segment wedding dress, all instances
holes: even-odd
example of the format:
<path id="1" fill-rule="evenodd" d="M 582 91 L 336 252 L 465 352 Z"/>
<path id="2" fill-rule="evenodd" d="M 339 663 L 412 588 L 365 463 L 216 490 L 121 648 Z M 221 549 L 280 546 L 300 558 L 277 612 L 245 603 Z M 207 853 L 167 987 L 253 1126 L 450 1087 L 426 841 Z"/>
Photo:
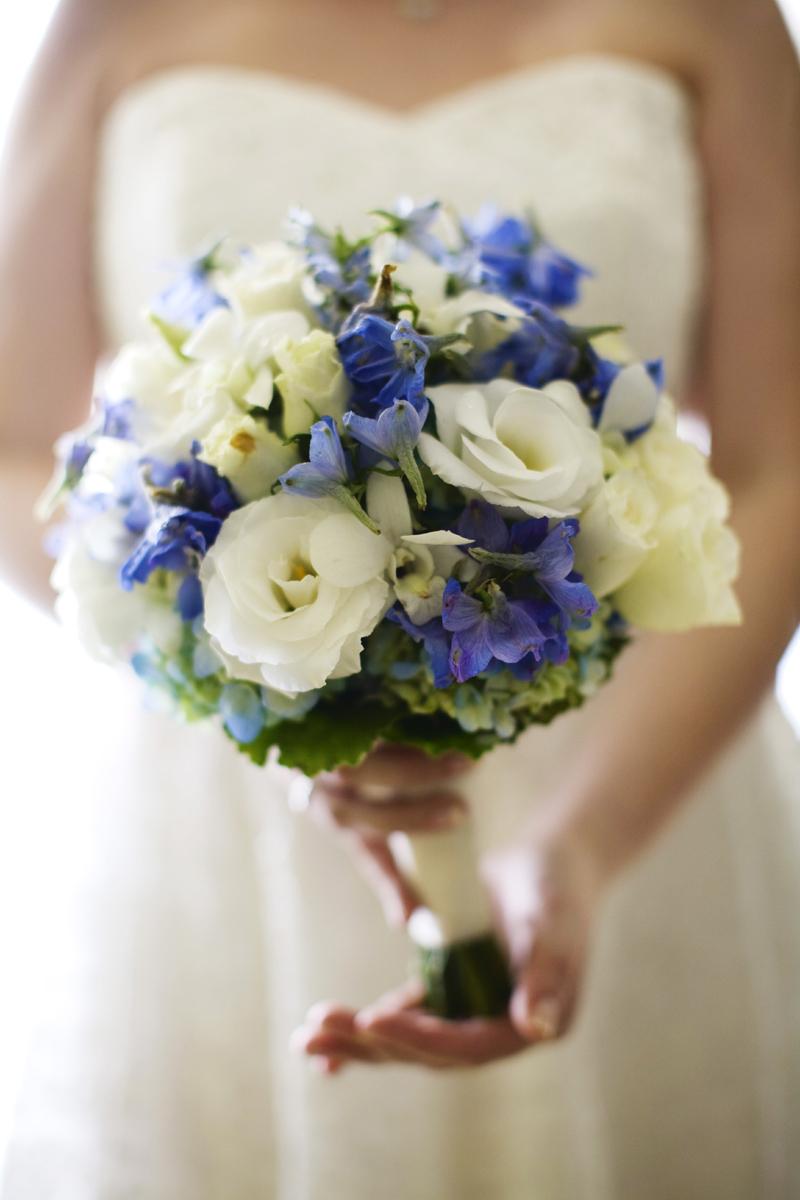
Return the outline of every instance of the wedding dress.
<path id="1" fill-rule="evenodd" d="M 99 755 L 85 734 L 80 787 L 96 791 L 100 815 L 95 864 L 84 889 L 77 949 L 55 1016 L 35 1045 L 8 1163 L 5 1200 L 369 1200 L 677 1200 L 775 1200 L 800 1195 L 800 770 L 794 738 L 770 699 L 706 778 L 678 818 L 614 891 L 599 931 L 579 1026 L 567 1040 L 479 1070 L 440 1074 L 410 1068 L 351 1068 L 331 1081 L 288 1050 L 289 1035 L 312 1003 L 326 997 L 362 1005 L 407 976 L 409 951 L 403 934 L 386 930 L 376 903 L 338 843 L 286 804 L 285 773 L 251 767 L 213 730 L 183 729 L 163 715 L 138 711 L 139 699 L 114 697 L 117 733 Z M 167 70 L 123 92 L 103 126 L 96 192 L 97 305 L 113 345 L 138 335 L 142 302 L 164 284 L 164 268 L 228 231 L 254 241 L 278 235 L 287 205 L 301 202 L 324 222 L 356 227 L 364 212 L 404 194 L 448 199 L 469 211 L 488 198 L 510 209 L 532 206 L 554 242 L 594 268 L 577 320 L 623 322 L 640 356 L 665 355 L 671 389 L 679 394 L 703 296 L 703 194 L 689 98 L 675 79 L 653 66 L 607 55 L 578 56 L 522 70 L 400 116 L 323 87 L 242 69 L 183 67 Z M 524 810 L 542 798 L 603 695 L 582 710 L 485 759 L 471 783 L 481 840 L 488 845 L 512 836 Z"/>

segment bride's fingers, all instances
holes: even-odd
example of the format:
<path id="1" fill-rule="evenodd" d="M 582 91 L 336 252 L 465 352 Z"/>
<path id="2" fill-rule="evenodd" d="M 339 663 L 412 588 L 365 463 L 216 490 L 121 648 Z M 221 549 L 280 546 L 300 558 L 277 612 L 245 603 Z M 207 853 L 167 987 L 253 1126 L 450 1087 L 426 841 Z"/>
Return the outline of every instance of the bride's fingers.
<path id="1" fill-rule="evenodd" d="M 314 783 L 310 798 L 311 809 L 324 808 L 324 815 L 340 828 L 386 834 L 400 830 L 407 832 L 441 831 L 454 828 L 465 818 L 467 810 L 465 802 L 456 792 L 443 790 L 426 793 L 424 797 L 408 795 L 404 792 L 393 792 L 391 798 L 369 800 L 357 791 L 320 776 Z"/>
<path id="2" fill-rule="evenodd" d="M 385 837 L 351 832 L 348 837 L 352 852 L 362 873 L 376 894 L 383 910 L 387 923 L 393 926 L 405 924 L 420 904 L 420 898 L 412 886 L 405 878 L 398 868 Z"/>
<path id="3" fill-rule="evenodd" d="M 293 1037 L 292 1048 L 311 1057 L 333 1058 L 343 1061 L 377 1062 L 386 1060 L 387 1056 L 380 1046 L 360 1037 L 321 1031 L 317 1032 L 297 1031 L 297 1036 Z"/>
<path id="4" fill-rule="evenodd" d="M 420 750 L 394 745 L 384 745 L 376 747 L 362 763 L 355 767 L 342 767 L 331 774 L 341 783 L 358 788 L 383 788 L 391 791 L 424 788 L 458 778 L 467 772 L 473 764 L 466 756 L 451 752 L 434 758 Z"/>
<path id="5" fill-rule="evenodd" d="M 561 950 L 550 946 L 544 938 L 535 944 L 529 959 L 518 971 L 516 984 L 510 1005 L 511 1021 L 520 1035 L 530 1042 L 553 1039 L 565 1032 L 572 1014 L 577 987 L 576 970 L 566 959 Z"/>
<path id="6" fill-rule="evenodd" d="M 395 1053 L 410 1053 L 426 1064 L 439 1066 L 478 1065 L 514 1054 L 527 1044 L 508 1020 L 475 1019 L 466 1021 L 446 1021 L 419 1010 L 379 1011 L 367 1010 L 355 1016 L 356 1028 L 368 1035 L 369 1039 L 386 1051 L 393 1049 Z"/>

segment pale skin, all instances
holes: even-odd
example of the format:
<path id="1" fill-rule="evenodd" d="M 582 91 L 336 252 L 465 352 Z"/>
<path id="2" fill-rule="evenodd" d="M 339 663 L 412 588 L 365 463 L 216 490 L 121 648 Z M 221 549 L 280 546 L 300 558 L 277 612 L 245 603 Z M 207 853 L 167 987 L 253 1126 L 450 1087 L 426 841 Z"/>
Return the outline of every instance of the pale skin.
<path id="1" fill-rule="evenodd" d="M 262 0 L 137 0 L 64 0 L 28 83 L 5 159 L 0 200 L 0 553 L 4 572 L 25 594 L 49 604 L 48 569 L 30 510 L 50 471 L 50 446 L 60 431 L 84 419 L 96 360 L 107 349 L 93 297 L 90 218 L 97 135 L 103 114 L 122 87 L 154 71 L 179 62 L 231 62 L 323 82 L 393 110 L 409 109 L 505 70 L 576 51 L 614 52 L 654 62 L 683 78 L 693 95 L 707 190 L 709 275 L 707 301 L 690 394 L 679 399 L 703 411 L 712 428 L 714 469 L 732 491 L 734 523 L 744 548 L 739 593 L 745 616 L 743 627 L 640 639 L 597 704 L 592 727 L 549 802 L 508 853 L 486 866 L 498 919 L 517 978 L 507 1019 L 445 1024 L 421 1012 L 413 984 L 358 1013 L 332 1004 L 313 1009 L 295 1040 L 326 1071 L 334 1073 L 348 1062 L 408 1061 L 438 1068 L 474 1065 L 509 1055 L 567 1030 L 577 1006 L 593 932 L 605 893 L 623 868 L 644 850 L 769 688 L 777 661 L 798 620 L 800 569 L 795 547 L 800 505 L 800 227 L 800 79 L 791 45 L 772 0 L 559 0 L 553 3 L 463 0 L 423 27 L 399 20 L 392 5 L 359 0 L 298 0 L 290 6 Z M 394 920 L 406 918 L 417 899 L 394 869 L 385 840 L 389 828 L 440 828 L 459 818 L 458 778 L 463 765 L 380 751 L 361 767 L 319 780 L 312 804 L 318 815 L 343 830 Z M 377 781 L 393 796 L 377 820 L 362 790 Z M 340 36 L 331 54 L 332 21 Z"/>

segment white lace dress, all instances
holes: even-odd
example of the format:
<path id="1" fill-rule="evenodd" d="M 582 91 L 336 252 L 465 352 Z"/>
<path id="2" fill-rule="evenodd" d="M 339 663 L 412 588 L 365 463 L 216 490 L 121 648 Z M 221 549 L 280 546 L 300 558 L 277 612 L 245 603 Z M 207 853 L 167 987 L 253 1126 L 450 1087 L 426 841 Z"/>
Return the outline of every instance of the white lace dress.
<path id="1" fill-rule="evenodd" d="M 318 1076 L 286 1046 L 309 1004 L 324 997 L 362 1004 L 406 976 L 408 950 L 403 935 L 386 931 L 375 903 L 337 844 L 286 808 L 284 777 L 250 767 L 212 730 L 184 729 L 113 692 L 117 736 L 91 766 L 84 749 L 80 786 L 97 797 L 98 827 L 57 1005 L 35 1044 L 8 1162 L 5 1200 L 439 1200 L 787 1200 L 800 1190 L 800 837 L 797 745 L 771 702 L 766 704 L 653 850 L 630 872 L 612 898 L 599 935 L 580 1024 L 568 1040 L 480 1070 L 446 1075 L 404 1068 L 352 1069 L 333 1081 Z M 259 240 L 276 234 L 288 204 L 300 201 L 328 222 L 349 221 L 400 193 L 449 198 L 468 210 L 488 198 L 509 206 L 533 205 L 553 240 L 596 269 L 579 316 L 587 321 L 621 319 L 641 355 L 665 354 L 672 389 L 679 392 L 702 293 L 702 193 L 688 98 L 673 79 L 656 68 L 614 57 L 580 56 L 513 74 L 400 117 L 325 89 L 266 74 L 202 67 L 167 70 L 124 93 L 105 124 L 97 187 L 97 284 L 100 309 L 114 343 L 137 334 L 140 305 L 164 281 L 161 269 L 224 231 Z M 592 705 L 483 762 L 472 788 L 486 844 L 512 833 L 522 811 L 538 801 L 593 717 Z"/>

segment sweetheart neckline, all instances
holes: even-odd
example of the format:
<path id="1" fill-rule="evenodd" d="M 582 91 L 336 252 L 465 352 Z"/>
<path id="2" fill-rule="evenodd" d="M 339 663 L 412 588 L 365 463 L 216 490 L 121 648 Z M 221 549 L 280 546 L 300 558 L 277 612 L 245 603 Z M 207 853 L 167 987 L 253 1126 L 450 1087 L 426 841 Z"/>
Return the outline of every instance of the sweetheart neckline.
<path id="1" fill-rule="evenodd" d="M 103 125 L 111 124 L 117 114 L 151 94 L 185 80 L 202 80 L 236 82 L 305 95 L 322 103 L 338 105 L 346 110 L 399 127 L 412 127 L 448 111 L 522 85 L 555 79 L 588 69 L 617 76 L 645 86 L 654 86 L 682 108 L 688 109 L 693 101 L 689 85 L 677 74 L 651 61 L 616 52 L 574 52 L 533 63 L 478 80 L 405 110 L 395 109 L 349 92 L 335 85 L 265 69 L 236 64 L 178 63 L 151 72 L 125 87 L 110 101 L 104 116 Z"/>

